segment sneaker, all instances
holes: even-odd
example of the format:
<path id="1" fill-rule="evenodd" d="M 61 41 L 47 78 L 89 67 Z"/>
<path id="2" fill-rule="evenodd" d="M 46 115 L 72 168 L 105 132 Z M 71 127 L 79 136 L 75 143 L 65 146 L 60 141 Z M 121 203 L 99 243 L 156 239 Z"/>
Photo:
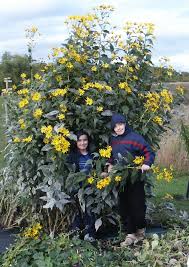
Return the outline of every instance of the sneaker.
<path id="1" fill-rule="evenodd" d="M 138 229 L 136 233 L 135 234 L 138 240 L 138 241 L 142 241 L 145 237 L 145 228 L 141 228 L 143 229 Z"/>
<path id="2" fill-rule="evenodd" d="M 130 246 L 138 242 L 138 240 L 135 234 L 128 234 L 123 242 L 120 243 L 121 248 L 122 247 L 125 247 Z"/>
<path id="3" fill-rule="evenodd" d="M 88 232 L 86 235 L 85 233 L 84 240 L 85 241 L 92 243 L 96 241 L 94 237 L 90 236 L 90 235 Z"/>

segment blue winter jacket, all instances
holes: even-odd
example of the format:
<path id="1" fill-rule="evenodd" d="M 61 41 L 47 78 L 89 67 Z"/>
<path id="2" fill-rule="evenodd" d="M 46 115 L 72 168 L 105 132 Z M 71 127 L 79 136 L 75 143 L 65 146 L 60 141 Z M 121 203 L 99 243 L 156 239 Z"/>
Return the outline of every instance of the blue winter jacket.
<path id="1" fill-rule="evenodd" d="M 113 163 L 112 164 L 116 162 L 119 158 L 118 154 L 120 154 L 124 157 L 126 157 L 128 152 L 134 157 L 137 156 L 144 156 L 144 164 L 151 166 L 153 163 L 155 158 L 155 154 L 148 143 L 145 140 L 141 135 L 133 131 L 132 130 L 128 125 L 124 116 L 120 114 L 114 114 L 112 117 L 111 126 L 113 130 L 114 128 L 116 123 L 125 123 L 126 125 L 126 129 L 123 135 L 119 135 L 119 136 L 114 134 L 111 139 L 110 144 L 112 148 L 112 156 L 109 162 Z"/>

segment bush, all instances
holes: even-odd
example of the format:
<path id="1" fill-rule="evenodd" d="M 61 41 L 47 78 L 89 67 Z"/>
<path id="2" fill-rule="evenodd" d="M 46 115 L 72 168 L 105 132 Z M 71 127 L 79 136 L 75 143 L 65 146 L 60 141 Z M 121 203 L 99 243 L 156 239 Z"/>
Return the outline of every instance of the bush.
<path id="1" fill-rule="evenodd" d="M 117 247 L 110 240 L 106 243 L 99 242 L 99 244 L 94 247 L 87 242 L 75 238 L 71 239 L 66 235 L 61 235 L 54 239 L 51 239 L 47 236 L 42 236 L 38 239 L 29 238 L 23 237 L 18 239 L 17 243 L 2 256 L 1 261 L 1 266 L 6 267 L 10 266 L 15 267 L 26 266 L 35 267 L 39 266 L 41 267 L 45 266 L 54 267 L 63 266 L 68 267 L 72 266 L 83 267 L 98 267 L 96 266 L 104 267 L 108 266 L 112 267 L 117 266 L 142 266 L 146 267 L 151 266 L 157 267 L 162 266 L 186 266 L 189 242 L 189 229 L 184 230 L 172 230 L 160 239 L 156 234 L 144 241 L 142 247 L 138 245 L 134 247 L 125 249 Z"/>
<path id="2" fill-rule="evenodd" d="M 116 218 L 112 212 L 117 203 L 118 185 L 122 178 L 123 184 L 126 178 L 122 177 L 123 170 L 119 165 L 115 175 L 103 179 L 100 175 L 106 161 L 110 156 L 111 150 L 107 143 L 111 133 L 110 120 L 113 112 L 119 112 L 124 114 L 133 128 L 145 137 L 155 150 L 158 146 L 161 134 L 165 131 L 165 127 L 169 122 L 172 108 L 183 97 L 181 88 L 175 98 L 168 89 L 164 88 L 158 75 L 158 83 L 154 86 L 152 55 L 153 41 L 153 25 L 145 23 L 138 24 L 129 22 L 123 27 L 124 37 L 117 35 L 110 23 L 109 16 L 113 9 L 109 6 L 99 6 L 94 13 L 84 16 L 72 16 L 66 21 L 70 34 L 68 40 L 60 47 L 53 50 L 53 63 L 48 64 L 30 80 L 23 72 L 22 76 L 22 84 L 17 87 L 13 85 L 13 91 L 7 97 L 9 109 L 9 126 L 7 130 L 9 141 L 7 159 L 9 164 L 5 174 L 15 182 L 15 189 L 22 193 L 31 210 L 31 216 L 36 218 L 43 223 L 45 227 L 52 235 L 56 232 L 65 229 L 69 224 L 77 205 L 81 206 L 83 210 L 90 209 L 97 215 L 96 228 L 99 228 L 105 215 L 112 223 Z M 74 172 L 74 169 L 69 169 L 66 163 L 66 158 L 75 137 L 75 132 L 81 129 L 87 131 L 93 140 L 96 154 L 91 177 L 87 177 L 83 174 Z M 161 67 L 162 78 L 171 72 L 167 68 Z M 129 165 L 136 174 L 136 164 Z M 78 185 L 82 180 L 83 188 Z"/>

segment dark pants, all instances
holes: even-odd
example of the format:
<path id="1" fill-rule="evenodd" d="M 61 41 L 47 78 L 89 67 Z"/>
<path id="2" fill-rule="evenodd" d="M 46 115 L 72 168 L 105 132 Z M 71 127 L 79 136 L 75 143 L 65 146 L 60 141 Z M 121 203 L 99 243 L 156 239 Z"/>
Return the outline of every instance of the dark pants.
<path id="1" fill-rule="evenodd" d="M 95 216 L 87 213 L 86 211 L 85 213 L 81 214 L 77 214 L 74 219 L 72 226 L 72 229 L 76 229 L 77 228 L 85 230 L 83 231 L 84 235 L 87 234 L 88 234 L 93 237 L 95 237 L 96 232 L 95 229 Z"/>
<path id="2" fill-rule="evenodd" d="M 120 207 L 120 212 L 121 218 L 124 224 L 126 224 L 127 233 L 135 233 L 137 229 L 139 229 L 144 228 L 146 224 L 145 219 L 146 208 L 145 199 L 144 182 L 142 181 L 137 181 L 133 184 L 130 182 L 127 183 L 123 191 L 119 193 Z"/>

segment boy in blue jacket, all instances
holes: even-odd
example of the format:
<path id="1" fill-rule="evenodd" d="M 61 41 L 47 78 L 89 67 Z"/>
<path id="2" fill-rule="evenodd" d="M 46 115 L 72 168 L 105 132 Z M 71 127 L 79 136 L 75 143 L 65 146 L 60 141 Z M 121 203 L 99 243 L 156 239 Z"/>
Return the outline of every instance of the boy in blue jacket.
<path id="1" fill-rule="evenodd" d="M 120 209 L 120 214 L 122 219 L 127 225 L 127 235 L 124 242 L 121 243 L 121 246 L 128 246 L 133 244 L 144 238 L 145 234 L 145 217 L 146 209 L 145 200 L 144 181 L 137 180 L 132 184 L 128 177 L 125 187 L 123 191 L 119 193 Z M 141 168 L 141 173 L 149 170 L 154 161 L 155 155 L 150 146 L 141 135 L 131 130 L 128 125 L 124 116 L 120 114 L 114 114 L 111 121 L 111 125 L 113 132 L 110 144 L 112 148 L 112 156 L 108 168 L 108 172 L 110 172 L 112 167 L 119 159 L 119 154 L 126 158 L 128 151 L 133 157 L 138 156 L 144 156 L 144 162 Z"/>

